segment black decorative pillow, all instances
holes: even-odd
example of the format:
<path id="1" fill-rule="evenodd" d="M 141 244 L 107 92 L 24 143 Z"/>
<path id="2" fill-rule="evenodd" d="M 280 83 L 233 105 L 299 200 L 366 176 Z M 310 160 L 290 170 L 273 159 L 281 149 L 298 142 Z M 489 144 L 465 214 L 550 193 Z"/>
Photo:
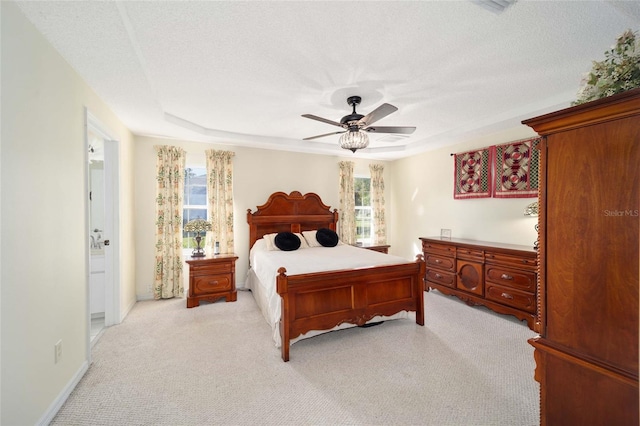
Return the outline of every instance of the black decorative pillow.
<path id="1" fill-rule="evenodd" d="M 275 236 L 274 241 L 275 246 L 279 249 L 283 251 L 292 251 L 296 250 L 300 247 L 301 243 L 300 238 L 293 233 L 289 232 L 280 232 Z"/>
<path id="2" fill-rule="evenodd" d="M 336 232 L 330 229 L 326 228 L 319 228 L 316 233 L 316 239 L 322 246 L 327 247 L 335 247 L 338 243 L 339 239 Z"/>

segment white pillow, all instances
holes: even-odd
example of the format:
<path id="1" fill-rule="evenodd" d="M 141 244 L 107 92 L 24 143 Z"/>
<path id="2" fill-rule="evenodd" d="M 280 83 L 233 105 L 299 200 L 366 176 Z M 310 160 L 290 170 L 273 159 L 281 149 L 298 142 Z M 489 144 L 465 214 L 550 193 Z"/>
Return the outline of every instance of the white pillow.
<path id="1" fill-rule="evenodd" d="M 262 239 L 260 239 L 256 241 L 250 250 L 257 251 L 266 251 L 267 249 L 266 244 L 266 240 Z"/>
<path id="2" fill-rule="evenodd" d="M 308 248 L 310 247 L 308 243 L 302 233 L 294 233 L 300 240 L 301 244 L 299 248 L 299 249 L 303 249 Z"/>
<path id="3" fill-rule="evenodd" d="M 274 240 L 277 234 L 278 233 L 274 233 L 270 234 L 265 234 L 263 237 L 266 243 L 266 249 L 269 251 L 278 251 L 280 250 L 275 244 Z"/>
<path id="4" fill-rule="evenodd" d="M 281 251 L 275 244 L 275 238 L 277 235 L 277 233 L 273 233 L 271 234 L 267 234 L 263 236 L 263 238 L 266 244 L 266 251 Z M 308 243 L 304 237 L 301 233 L 294 233 L 300 240 L 301 244 L 299 249 L 309 248 L 310 247 Z M 315 233 L 314 236 L 315 239 Z"/>
<path id="5" fill-rule="evenodd" d="M 314 231 L 303 231 L 302 233 L 309 247 L 322 247 L 322 245 L 317 241 L 316 236 L 316 230 L 312 230 Z"/>

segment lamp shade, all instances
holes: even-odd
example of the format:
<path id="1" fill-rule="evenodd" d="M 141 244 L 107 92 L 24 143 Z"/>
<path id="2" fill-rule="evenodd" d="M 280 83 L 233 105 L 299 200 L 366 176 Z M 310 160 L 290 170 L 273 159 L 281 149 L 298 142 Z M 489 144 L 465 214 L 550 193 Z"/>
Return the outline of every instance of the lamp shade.
<path id="1" fill-rule="evenodd" d="M 193 232 L 196 234 L 195 239 L 197 244 L 196 248 L 192 251 L 192 257 L 204 257 L 205 255 L 204 251 L 200 246 L 202 238 L 200 234 L 212 230 L 212 224 L 204 219 L 197 218 L 188 222 L 184 227 L 185 232 Z"/>
<path id="2" fill-rule="evenodd" d="M 198 218 L 188 222 L 184 227 L 185 231 L 190 232 L 203 233 L 201 232 L 211 231 L 212 227 L 211 223 L 203 219 Z"/>
<path id="3" fill-rule="evenodd" d="M 367 134 L 359 131 L 349 131 L 341 135 L 339 142 L 341 148 L 350 150 L 355 153 L 356 150 L 366 148 L 369 143 L 369 139 Z"/>
<path id="4" fill-rule="evenodd" d="M 535 202 L 530 204 L 526 206 L 524 213 L 525 216 L 538 216 L 538 203 L 537 201 Z"/>

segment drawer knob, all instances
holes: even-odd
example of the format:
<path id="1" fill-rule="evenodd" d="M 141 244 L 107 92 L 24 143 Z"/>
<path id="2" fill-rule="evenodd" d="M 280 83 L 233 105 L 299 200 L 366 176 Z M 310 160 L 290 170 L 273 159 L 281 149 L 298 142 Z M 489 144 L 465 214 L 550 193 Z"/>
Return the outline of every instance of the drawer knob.
<path id="1" fill-rule="evenodd" d="M 443 277 L 439 274 L 437 273 L 436 272 L 435 277 L 439 279 Z"/>
<path id="2" fill-rule="evenodd" d="M 438 264 L 443 262 L 439 259 L 435 259 L 435 263 L 439 263 Z"/>
<path id="3" fill-rule="evenodd" d="M 513 299 L 513 296 L 505 292 L 501 294 L 502 297 L 508 299 Z"/>
<path id="4" fill-rule="evenodd" d="M 507 274 L 502 274 L 501 277 L 501 279 L 508 280 L 512 280 L 513 278 L 513 277 Z"/>

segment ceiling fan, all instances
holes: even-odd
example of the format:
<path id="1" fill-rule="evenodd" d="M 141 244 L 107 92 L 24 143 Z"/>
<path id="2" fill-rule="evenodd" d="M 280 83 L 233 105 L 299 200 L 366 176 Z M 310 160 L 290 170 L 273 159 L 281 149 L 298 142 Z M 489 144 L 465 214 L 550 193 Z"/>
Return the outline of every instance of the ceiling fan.
<path id="1" fill-rule="evenodd" d="M 343 134 L 340 138 L 340 147 L 354 151 L 367 147 L 369 142 L 367 133 L 382 133 L 411 134 L 415 131 L 416 127 L 396 126 L 371 126 L 374 123 L 399 109 L 395 106 L 385 103 L 381 105 L 365 116 L 356 112 L 356 106 L 360 104 L 361 100 L 361 96 L 349 96 L 347 100 L 348 105 L 352 106 L 353 110 L 351 114 L 345 116 L 338 122 L 327 119 L 310 114 L 303 114 L 302 117 L 312 119 L 343 128 L 344 130 L 323 134 L 305 138 L 302 140 L 310 140 L 337 134 Z"/>

